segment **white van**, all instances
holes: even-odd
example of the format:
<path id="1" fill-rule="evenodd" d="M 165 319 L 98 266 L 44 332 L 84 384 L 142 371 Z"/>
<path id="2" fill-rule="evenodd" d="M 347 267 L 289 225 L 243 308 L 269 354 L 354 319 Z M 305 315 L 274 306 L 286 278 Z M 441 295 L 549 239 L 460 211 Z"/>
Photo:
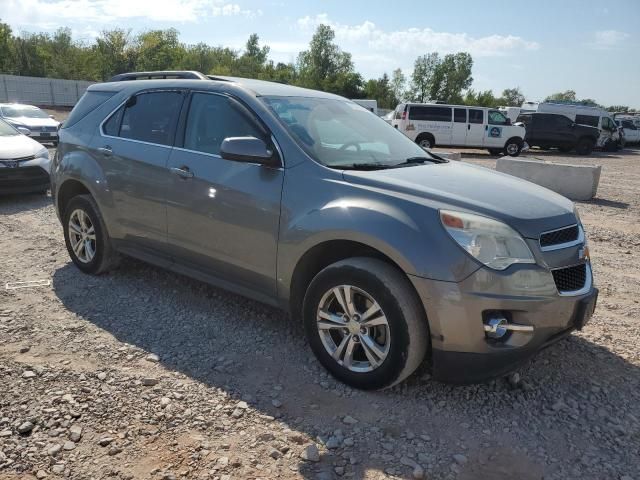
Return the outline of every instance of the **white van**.
<path id="1" fill-rule="evenodd" d="M 536 111 L 540 113 L 547 113 L 560 114 L 569 118 L 573 121 L 578 124 L 586 125 L 598 128 L 601 133 L 596 146 L 603 148 L 608 141 L 620 142 L 620 135 L 618 131 L 618 127 L 613 118 L 611 113 L 606 110 L 599 107 L 592 107 L 574 103 L 550 102 L 544 102 L 536 104 Z M 532 106 L 534 102 L 525 102 L 523 108 Z"/>
<path id="2" fill-rule="evenodd" d="M 398 104 L 391 124 L 422 147 L 427 149 L 436 146 L 449 146 L 475 148 L 487 148 L 491 154 L 497 155 L 503 152 L 511 156 L 518 156 L 524 146 L 525 128 L 521 125 L 514 125 L 500 110 L 481 107 L 473 107 L 458 105 L 408 103 Z"/>

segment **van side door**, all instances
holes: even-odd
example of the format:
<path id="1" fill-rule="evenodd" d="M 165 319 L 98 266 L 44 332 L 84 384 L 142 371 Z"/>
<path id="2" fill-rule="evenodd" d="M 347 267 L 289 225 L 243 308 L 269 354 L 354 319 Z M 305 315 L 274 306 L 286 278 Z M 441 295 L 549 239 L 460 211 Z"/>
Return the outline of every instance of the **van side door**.
<path id="1" fill-rule="evenodd" d="M 504 147 L 505 143 L 511 136 L 509 130 L 510 121 L 507 118 L 503 113 L 497 110 L 487 110 L 487 117 L 486 134 L 484 140 L 484 146 L 492 148 L 500 148 Z"/>
<path id="2" fill-rule="evenodd" d="M 484 143 L 485 127 L 485 110 L 476 108 L 468 108 L 468 119 L 466 140 L 464 145 L 471 147 L 483 147 Z"/>
<path id="3" fill-rule="evenodd" d="M 452 133 L 451 144 L 455 146 L 465 146 L 468 128 L 468 115 L 467 108 L 457 108 L 457 107 L 453 109 L 454 116 L 452 128 Z"/>

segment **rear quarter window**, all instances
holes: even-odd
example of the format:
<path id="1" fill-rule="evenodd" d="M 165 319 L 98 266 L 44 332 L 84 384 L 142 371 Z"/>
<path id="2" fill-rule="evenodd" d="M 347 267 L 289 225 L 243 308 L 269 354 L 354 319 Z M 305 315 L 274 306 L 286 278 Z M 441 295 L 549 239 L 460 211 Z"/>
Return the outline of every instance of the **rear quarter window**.
<path id="1" fill-rule="evenodd" d="M 449 107 L 423 106 L 411 106 L 409 112 L 409 120 L 428 121 L 433 121 L 452 122 L 452 109 Z"/>
<path id="2" fill-rule="evenodd" d="M 83 95 L 73 109 L 67 119 L 63 123 L 62 128 L 66 128 L 71 127 L 95 109 L 104 103 L 115 94 L 115 92 L 99 91 L 86 91 Z"/>
<path id="3" fill-rule="evenodd" d="M 599 116 L 585 115 L 576 115 L 576 123 L 578 124 L 587 125 L 595 127 L 598 127 L 599 120 Z"/>

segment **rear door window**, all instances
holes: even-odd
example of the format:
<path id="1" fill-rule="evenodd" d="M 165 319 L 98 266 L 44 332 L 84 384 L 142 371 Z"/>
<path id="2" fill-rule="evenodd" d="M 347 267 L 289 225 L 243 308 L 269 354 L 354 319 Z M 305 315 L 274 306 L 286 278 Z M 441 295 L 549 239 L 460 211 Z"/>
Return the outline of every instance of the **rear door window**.
<path id="1" fill-rule="evenodd" d="M 476 109 L 469 109 L 469 123 L 480 124 L 484 123 L 484 110 Z"/>
<path id="2" fill-rule="evenodd" d="M 171 146 L 173 142 L 177 123 L 184 96 L 180 91 L 161 91 L 157 92 L 145 92 L 137 95 L 134 100 L 114 113 L 103 126 L 103 132 L 108 135 L 150 143 Z"/>
<path id="3" fill-rule="evenodd" d="M 455 108 L 454 111 L 454 122 L 459 123 L 467 123 L 467 109 L 461 108 Z"/>
<path id="4" fill-rule="evenodd" d="M 425 121 L 432 121 L 451 122 L 452 118 L 452 109 L 449 107 L 427 106 L 410 106 L 409 117 L 410 120 Z"/>

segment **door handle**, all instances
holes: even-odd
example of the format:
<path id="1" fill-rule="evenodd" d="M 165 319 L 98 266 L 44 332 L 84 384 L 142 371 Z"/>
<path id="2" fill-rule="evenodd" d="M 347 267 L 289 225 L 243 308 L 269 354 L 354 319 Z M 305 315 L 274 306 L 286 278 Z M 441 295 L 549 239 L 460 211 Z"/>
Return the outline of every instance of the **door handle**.
<path id="1" fill-rule="evenodd" d="M 194 173 L 186 166 L 179 167 L 181 168 L 174 167 L 170 169 L 172 173 L 173 173 L 184 179 L 192 178 L 194 177 Z"/>
<path id="2" fill-rule="evenodd" d="M 103 146 L 105 147 L 101 147 L 97 149 L 99 152 L 106 156 L 111 156 L 113 153 L 112 147 L 108 145 Z"/>
<path id="3" fill-rule="evenodd" d="M 468 130 L 470 130 L 470 124 L 468 124 Z"/>
<path id="4" fill-rule="evenodd" d="M 488 130 L 488 125 L 485 125 L 485 131 Z"/>

